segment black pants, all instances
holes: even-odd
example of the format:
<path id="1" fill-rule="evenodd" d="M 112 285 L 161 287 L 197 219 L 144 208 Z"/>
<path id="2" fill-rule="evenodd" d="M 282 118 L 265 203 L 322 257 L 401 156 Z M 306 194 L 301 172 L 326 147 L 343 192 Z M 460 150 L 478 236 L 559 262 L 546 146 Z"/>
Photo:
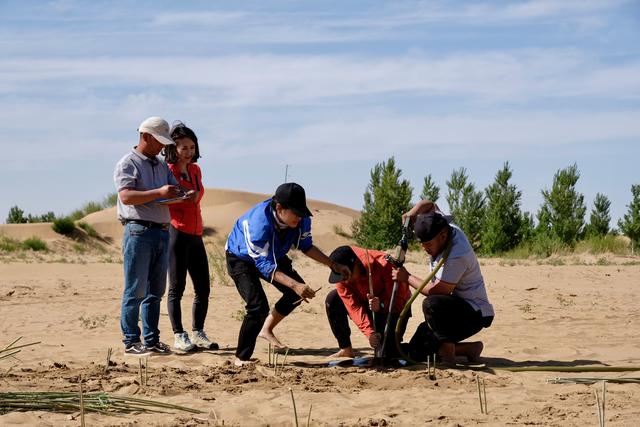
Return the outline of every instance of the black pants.
<path id="1" fill-rule="evenodd" d="M 253 262 L 244 260 L 228 252 L 226 254 L 227 267 L 229 274 L 233 280 L 240 295 L 245 302 L 246 313 L 239 334 L 236 355 L 240 360 L 249 360 L 254 351 L 257 337 L 269 313 L 269 303 L 261 283 L 260 279 L 269 280 L 263 277 Z M 295 302 L 300 298 L 292 289 L 276 281 L 272 283 L 283 295 L 275 304 L 275 311 L 284 316 L 289 315 L 296 307 Z M 279 271 L 299 282 L 305 283 L 292 266 L 291 260 L 285 256 L 277 261 Z"/>
<path id="2" fill-rule="evenodd" d="M 338 293 L 335 289 L 328 293 L 325 302 L 325 306 L 328 320 L 333 334 L 337 340 L 340 348 L 352 347 L 350 338 L 351 332 L 348 319 L 348 312 Z M 386 345 L 384 355 L 388 357 L 393 357 L 398 355 L 396 346 L 395 331 L 399 315 L 399 313 L 391 313 L 391 322 Z M 376 315 L 375 330 L 382 335 L 383 335 L 387 320 L 387 313 L 378 313 Z M 405 332 L 408 320 L 411 316 L 410 311 L 402 322 L 400 341 Z M 367 314 L 371 323 L 373 319 L 372 313 L 367 309 Z"/>
<path id="3" fill-rule="evenodd" d="M 187 271 L 193 283 L 195 296 L 192 307 L 192 330 L 203 330 L 205 319 L 207 314 L 210 291 L 210 279 L 207 255 L 201 236 L 184 233 L 170 226 L 169 235 L 169 273 L 168 312 L 174 333 L 184 332 L 182 323 L 181 310 L 181 301 L 185 288 Z"/>
<path id="4" fill-rule="evenodd" d="M 438 353 L 441 342 L 457 343 L 476 334 L 483 328 L 490 327 L 494 316 L 484 317 L 462 298 L 451 295 L 430 295 L 423 302 L 423 311 L 426 321 L 420 324 L 410 342 L 410 356 L 416 360 L 426 360 L 427 356 Z"/>

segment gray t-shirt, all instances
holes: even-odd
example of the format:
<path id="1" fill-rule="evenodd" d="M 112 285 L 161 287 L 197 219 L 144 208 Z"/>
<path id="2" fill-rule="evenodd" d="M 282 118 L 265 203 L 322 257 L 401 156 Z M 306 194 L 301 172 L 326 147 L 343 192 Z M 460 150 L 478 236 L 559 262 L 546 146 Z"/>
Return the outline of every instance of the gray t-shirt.
<path id="1" fill-rule="evenodd" d="M 133 149 L 117 162 L 114 172 L 114 182 L 118 192 L 126 188 L 141 191 L 156 189 L 168 184 L 173 186 L 178 184 L 173 174 L 161 157 L 149 158 Z M 161 223 L 170 223 L 170 218 L 169 208 L 165 205 L 159 205 L 154 201 L 138 205 L 124 205 L 118 196 L 117 209 L 118 220 L 137 219 Z"/>
<path id="2" fill-rule="evenodd" d="M 476 255 L 462 230 L 452 223 L 452 246 L 450 254 L 440 270 L 436 274 L 433 281 L 437 279 L 456 285 L 453 294 L 463 299 L 467 302 L 476 310 L 481 310 L 483 317 L 494 316 L 493 306 L 489 302 L 484 282 Z M 430 261 L 430 266 L 432 271 L 442 257 L 445 251 Z"/>

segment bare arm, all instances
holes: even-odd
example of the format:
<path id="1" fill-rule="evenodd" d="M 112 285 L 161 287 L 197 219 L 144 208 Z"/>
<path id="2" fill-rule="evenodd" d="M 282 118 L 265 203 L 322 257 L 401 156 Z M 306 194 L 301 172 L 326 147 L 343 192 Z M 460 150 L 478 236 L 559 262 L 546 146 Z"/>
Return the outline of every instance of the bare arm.
<path id="1" fill-rule="evenodd" d="M 348 267 L 333 261 L 320 250 L 316 246 L 312 245 L 304 254 L 314 260 L 329 267 L 331 270 L 341 274 L 345 280 L 349 278 L 351 273 Z"/>
<path id="2" fill-rule="evenodd" d="M 298 295 L 306 301 L 306 299 L 315 297 L 315 292 L 307 285 L 299 282 L 295 280 L 289 276 L 278 270 L 276 270 L 274 274 L 274 281 L 278 282 L 288 287 L 294 291 Z"/>
<path id="3" fill-rule="evenodd" d="M 448 295 L 452 293 L 456 286 L 457 285 L 437 279 L 436 281 L 429 284 L 422 289 L 421 293 L 426 296 L 431 295 Z M 423 283 L 423 279 L 420 278 L 411 274 L 403 267 L 402 268 L 393 270 L 392 274 L 392 278 L 399 281 L 406 282 L 414 289 L 418 289 Z"/>
<path id="4" fill-rule="evenodd" d="M 421 214 L 428 213 L 434 210 L 440 210 L 436 203 L 425 199 L 418 202 L 412 209 L 402 215 L 403 224 L 408 216 L 413 221 L 417 215 Z"/>
<path id="5" fill-rule="evenodd" d="M 166 185 L 156 189 L 142 191 L 125 188 L 119 191 L 119 196 L 122 203 L 126 205 L 139 205 L 161 198 L 169 198 L 176 197 L 179 193 L 179 187 L 174 185 Z"/>

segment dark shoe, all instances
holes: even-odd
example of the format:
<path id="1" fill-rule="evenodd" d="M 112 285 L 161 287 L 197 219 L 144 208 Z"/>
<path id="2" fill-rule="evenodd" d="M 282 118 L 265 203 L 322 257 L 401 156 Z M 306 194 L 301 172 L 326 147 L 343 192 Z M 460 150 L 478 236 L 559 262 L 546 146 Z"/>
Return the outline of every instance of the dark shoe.
<path id="1" fill-rule="evenodd" d="M 159 342 L 152 346 L 146 346 L 144 347 L 148 350 L 149 354 L 156 355 L 167 355 L 171 354 L 171 350 L 170 349 L 167 345 L 161 342 Z"/>
<path id="2" fill-rule="evenodd" d="M 142 344 L 141 342 L 137 342 L 137 343 L 130 344 L 126 346 L 124 351 L 125 355 L 143 356 L 146 355 L 150 354 L 150 352 L 147 347 Z"/>

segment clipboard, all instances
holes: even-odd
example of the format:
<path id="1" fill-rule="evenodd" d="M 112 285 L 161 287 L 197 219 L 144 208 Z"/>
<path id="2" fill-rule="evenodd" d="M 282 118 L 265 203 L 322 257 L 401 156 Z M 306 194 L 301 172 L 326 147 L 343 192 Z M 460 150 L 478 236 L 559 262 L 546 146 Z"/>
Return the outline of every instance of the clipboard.
<path id="1" fill-rule="evenodd" d="M 168 205 L 182 202 L 188 199 L 189 195 L 185 194 L 185 195 L 173 198 L 163 199 L 156 200 L 156 203 L 160 205 Z"/>

